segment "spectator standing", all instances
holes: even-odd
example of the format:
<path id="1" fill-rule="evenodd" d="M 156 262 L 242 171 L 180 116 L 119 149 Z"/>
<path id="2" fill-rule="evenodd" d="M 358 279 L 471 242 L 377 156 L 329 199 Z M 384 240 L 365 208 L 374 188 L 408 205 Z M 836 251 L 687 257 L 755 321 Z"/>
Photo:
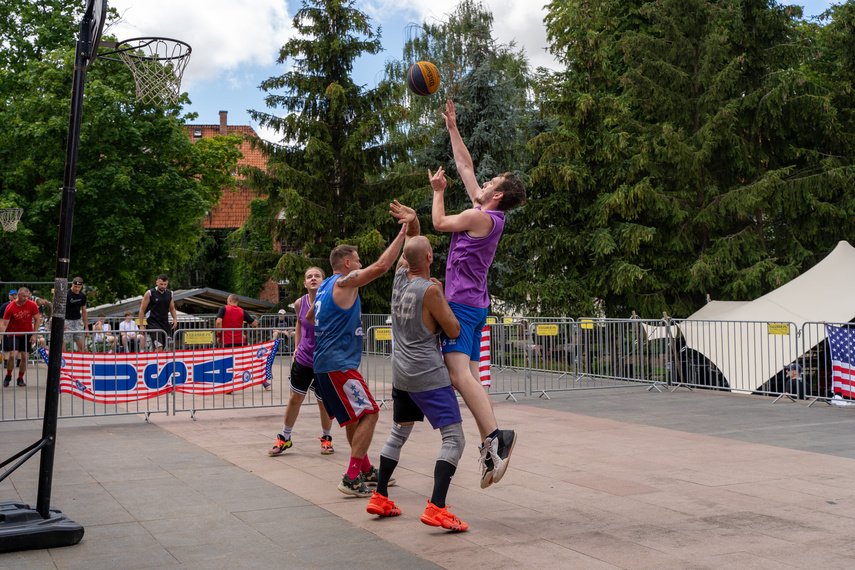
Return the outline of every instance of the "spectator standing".
<path id="1" fill-rule="evenodd" d="M 172 291 L 168 289 L 169 280 L 167 274 L 160 274 L 156 280 L 156 287 L 146 291 L 142 300 L 139 313 L 139 325 L 141 332 L 147 329 L 155 331 L 152 336 L 155 351 L 161 351 L 165 345 L 172 331 L 177 327 L 178 321 Z M 171 313 L 172 321 L 171 327 L 168 318 Z"/>
<path id="2" fill-rule="evenodd" d="M 67 293 L 66 306 L 65 323 L 66 339 L 71 338 L 79 353 L 84 351 L 84 340 L 88 330 L 89 330 L 87 308 L 87 295 L 81 291 L 84 284 L 82 277 L 73 277 L 71 286 Z"/>
<path id="3" fill-rule="evenodd" d="M 0 333 L 7 333 L 3 338 L 3 348 L 6 361 L 6 373 L 3 384 L 4 388 L 10 385 L 15 359 L 18 358 L 18 375 L 17 384 L 20 388 L 26 386 L 24 378 L 27 366 L 29 346 L 35 346 L 36 338 L 33 332 L 39 328 L 42 319 L 37 306 L 30 298 L 29 288 L 23 287 L 18 290 L 15 302 L 7 304 L 5 311 L 0 321 Z"/>

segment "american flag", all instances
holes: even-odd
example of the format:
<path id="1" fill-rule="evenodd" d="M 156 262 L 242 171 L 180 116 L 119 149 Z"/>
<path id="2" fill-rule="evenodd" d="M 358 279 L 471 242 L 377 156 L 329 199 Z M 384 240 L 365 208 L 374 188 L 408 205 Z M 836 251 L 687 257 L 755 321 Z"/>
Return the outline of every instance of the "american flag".
<path id="1" fill-rule="evenodd" d="M 150 399 L 173 391 L 198 395 L 224 394 L 246 389 L 272 378 L 272 366 L 278 347 L 279 339 L 243 347 L 215 349 L 184 350 L 169 352 L 115 354 L 63 352 L 60 377 L 60 390 L 88 401 L 108 404 L 133 402 Z M 48 363 L 48 352 L 41 348 L 40 355 Z"/>
<path id="2" fill-rule="evenodd" d="M 830 325 L 826 325 L 826 333 L 831 352 L 832 368 L 832 382 L 833 392 L 849 397 L 855 397 L 855 366 L 853 362 L 855 358 L 855 330 Z"/>

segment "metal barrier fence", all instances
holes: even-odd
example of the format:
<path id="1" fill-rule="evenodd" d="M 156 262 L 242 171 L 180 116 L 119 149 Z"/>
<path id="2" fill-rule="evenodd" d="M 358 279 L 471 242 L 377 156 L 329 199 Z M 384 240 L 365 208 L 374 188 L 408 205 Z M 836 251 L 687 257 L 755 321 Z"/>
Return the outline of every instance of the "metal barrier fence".
<path id="1" fill-rule="evenodd" d="M 490 338 L 483 348 L 489 351 L 491 384 L 489 394 L 516 400 L 516 395 L 548 397 L 551 392 L 616 388 L 685 388 L 747 393 L 797 400 L 826 401 L 832 397 L 833 366 L 824 323 L 812 322 L 798 328 L 792 323 L 679 320 L 603 319 L 493 318 L 488 326 Z M 276 315 L 264 315 L 259 321 L 267 326 L 243 329 L 248 345 L 270 340 L 275 332 L 281 341 L 273 366 L 270 391 L 258 386 L 228 394 L 202 396 L 176 392 L 150 399 L 119 404 L 101 404 L 64 393 L 60 396 L 60 417 L 190 412 L 205 410 L 286 406 L 290 393 L 288 381 L 294 345 L 294 327 L 277 327 Z M 391 320 L 389 315 L 363 315 L 363 356 L 360 370 L 378 402 L 387 407 L 391 397 Z M 35 419 L 42 415 L 47 368 L 37 351 L 28 351 L 25 387 L 16 387 L 17 374 L 13 375 L 10 387 L 0 390 L 0 421 Z M 200 325 L 214 322 L 214 315 L 204 315 L 193 321 L 183 322 L 170 335 L 166 350 L 212 351 L 222 330 Z M 135 354 L 152 349 L 152 338 L 167 332 L 146 330 L 146 348 L 131 341 L 128 352 Z M 74 367 L 77 348 L 67 333 L 65 345 L 70 363 Z M 91 332 L 86 351 L 104 352 L 107 342 L 96 342 Z M 110 335 L 117 337 L 117 353 L 124 352 L 116 318 L 112 320 Z M 783 368 L 796 363 L 802 368 L 797 379 Z M 36 333 L 37 345 L 49 342 L 49 333 L 43 330 Z M 315 403 L 311 391 L 306 403 Z M 852 324 L 835 323 L 846 329 Z M 850 352 L 855 356 L 855 340 Z"/>

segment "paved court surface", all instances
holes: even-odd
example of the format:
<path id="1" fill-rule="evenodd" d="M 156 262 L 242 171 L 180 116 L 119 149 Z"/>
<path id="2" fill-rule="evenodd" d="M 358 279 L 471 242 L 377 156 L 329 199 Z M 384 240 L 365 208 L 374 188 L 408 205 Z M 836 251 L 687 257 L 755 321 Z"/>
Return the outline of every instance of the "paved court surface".
<path id="1" fill-rule="evenodd" d="M 501 483 L 481 491 L 477 473 L 477 431 L 466 409 L 463 413 L 468 446 L 448 498 L 451 510 L 471 525 L 468 533 L 450 534 L 418 522 L 431 488 L 433 465 L 441 438 L 426 426 L 418 426 L 405 448 L 390 494 L 405 514 L 393 519 L 379 519 L 364 512 L 366 500 L 346 497 L 334 489 L 348 460 L 342 431 L 334 430 L 335 456 L 319 455 L 317 407 L 305 407 L 293 435 L 295 446 L 276 459 L 265 454 L 281 424 L 282 409 L 200 412 L 193 422 L 188 415 L 152 416 L 153 426 L 136 417 L 61 421 L 52 503 L 87 528 L 83 541 L 74 547 L 0 555 L 2 568 L 337 568 L 354 563 L 373 568 L 676 568 L 855 568 L 851 538 L 855 532 L 855 409 L 786 402 L 771 404 L 771 399 L 684 391 L 659 394 L 634 388 L 553 394 L 551 399 L 523 398 L 517 403 L 494 401 L 502 426 L 518 429 L 520 440 L 509 471 Z M 35 501 L 37 461 L 33 461 L 0 484 L 0 500 Z M 8 456 L 38 438 L 41 425 L 29 421 L 0 423 L 0 457 Z M 374 461 L 391 426 L 391 413 L 382 410 L 370 456 Z"/>

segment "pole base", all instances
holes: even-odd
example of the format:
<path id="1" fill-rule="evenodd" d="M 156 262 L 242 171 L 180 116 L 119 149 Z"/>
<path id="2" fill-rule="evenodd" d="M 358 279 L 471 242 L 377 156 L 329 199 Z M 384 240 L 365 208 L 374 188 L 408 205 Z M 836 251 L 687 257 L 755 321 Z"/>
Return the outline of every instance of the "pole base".
<path id="1" fill-rule="evenodd" d="M 81 541 L 84 534 L 83 526 L 70 520 L 56 508 L 50 508 L 50 518 L 43 519 L 36 509 L 26 504 L 15 501 L 0 502 L 0 553 L 34 549 L 43 549 L 74 545 Z"/>

